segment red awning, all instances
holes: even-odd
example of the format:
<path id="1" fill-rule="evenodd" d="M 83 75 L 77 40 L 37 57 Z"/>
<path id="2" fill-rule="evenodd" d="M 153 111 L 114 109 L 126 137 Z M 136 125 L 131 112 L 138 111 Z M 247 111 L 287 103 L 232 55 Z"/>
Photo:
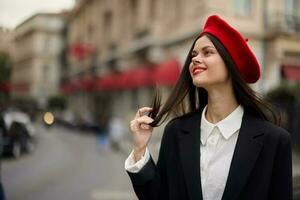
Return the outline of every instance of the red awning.
<path id="1" fill-rule="evenodd" d="M 132 89 L 154 85 L 153 79 L 154 69 L 151 67 L 149 67 L 145 66 L 147 67 L 142 67 L 135 70 L 130 70 L 129 72 L 125 73 L 127 78 L 127 81 L 123 83 L 123 88 L 126 89 Z"/>
<path id="2" fill-rule="evenodd" d="M 113 74 L 109 74 L 102 78 L 98 80 L 95 86 L 95 90 L 112 90 L 119 89 L 120 85 L 120 82 L 121 74 L 115 73 Z"/>
<path id="3" fill-rule="evenodd" d="M 97 82 L 95 86 L 95 90 L 99 91 L 100 90 L 112 90 L 129 89 L 133 89 L 158 85 L 165 85 L 170 86 L 175 84 L 179 76 L 180 72 L 180 64 L 175 60 L 169 60 L 160 64 L 149 66 L 140 66 L 130 70 L 120 73 L 112 73 L 108 74 L 103 77 Z"/>
<path id="4" fill-rule="evenodd" d="M 180 73 L 180 65 L 178 61 L 174 60 L 170 60 L 160 64 L 156 69 L 154 76 L 154 78 L 155 82 L 159 85 L 166 85 L 170 86 L 174 85 L 179 77 Z"/>
<path id="5" fill-rule="evenodd" d="M 124 72 L 118 73 L 112 73 L 108 74 L 103 77 L 97 82 L 95 86 L 95 90 L 112 90 L 133 89 L 153 85 L 153 81 L 152 77 L 153 73 L 153 69 L 149 67 L 145 66 L 141 66 Z"/>
<path id="6" fill-rule="evenodd" d="M 30 88 L 29 83 L 28 83 L 22 82 L 24 83 L 17 83 L 11 84 L 10 89 L 16 91 L 25 92 L 29 91 Z"/>
<path id="7" fill-rule="evenodd" d="M 103 77 L 93 78 L 75 79 L 63 85 L 62 89 L 66 95 L 75 91 L 96 91 L 119 90 L 134 89 L 144 87 L 154 86 L 158 85 L 163 86 L 170 86 L 175 84 L 179 76 L 180 72 L 180 64 L 175 60 L 169 60 L 162 63 L 155 65 L 145 65 L 134 67 L 134 68 L 124 72 L 112 73 L 107 74 Z"/>
<path id="8" fill-rule="evenodd" d="M 84 78 L 78 79 L 73 81 L 74 89 L 77 91 L 88 91 L 92 90 L 92 89 L 94 82 L 94 78 L 90 77 L 91 78 Z"/>
<path id="9" fill-rule="evenodd" d="M 61 88 L 64 94 L 69 94 L 75 91 L 92 91 L 93 89 L 94 84 L 95 80 L 93 77 L 90 77 L 86 78 L 77 78 L 63 84 Z"/>
<path id="10" fill-rule="evenodd" d="M 12 89 L 11 84 L 6 82 L 7 83 L 0 83 L 0 91 L 2 92 L 6 92 L 6 93 L 10 91 Z"/>
<path id="11" fill-rule="evenodd" d="M 89 55 L 95 51 L 96 49 L 95 45 L 87 43 L 75 43 L 70 46 L 70 52 L 72 56 L 81 60 L 86 58 Z"/>
<path id="12" fill-rule="evenodd" d="M 292 65 L 283 65 L 282 68 L 283 74 L 285 78 L 289 80 L 294 81 L 300 82 L 300 66 Z"/>
<path id="13" fill-rule="evenodd" d="M 61 89 L 65 95 L 67 95 L 73 92 L 74 90 L 71 83 L 66 83 L 62 85 Z"/>

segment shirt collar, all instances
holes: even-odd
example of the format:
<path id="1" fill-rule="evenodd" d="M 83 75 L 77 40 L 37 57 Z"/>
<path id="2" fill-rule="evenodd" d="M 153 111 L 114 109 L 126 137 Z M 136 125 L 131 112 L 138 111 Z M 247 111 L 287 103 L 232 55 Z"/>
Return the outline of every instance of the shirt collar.
<path id="1" fill-rule="evenodd" d="M 209 136 L 214 128 L 217 127 L 219 130 L 222 136 L 227 140 L 237 131 L 240 129 L 244 112 L 243 106 L 239 105 L 236 109 L 225 118 L 217 123 L 215 124 L 208 122 L 206 118 L 205 117 L 205 113 L 207 109 L 207 105 L 203 110 L 202 112 L 201 123 L 201 144 L 205 144 Z"/>

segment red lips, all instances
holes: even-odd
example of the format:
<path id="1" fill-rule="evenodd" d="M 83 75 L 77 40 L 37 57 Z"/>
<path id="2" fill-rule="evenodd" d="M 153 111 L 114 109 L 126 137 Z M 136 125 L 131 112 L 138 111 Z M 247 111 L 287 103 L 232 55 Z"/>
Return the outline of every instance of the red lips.
<path id="1" fill-rule="evenodd" d="M 197 75 L 197 74 L 201 73 L 207 69 L 208 68 L 204 67 L 197 66 L 192 68 L 192 73 L 193 75 Z"/>

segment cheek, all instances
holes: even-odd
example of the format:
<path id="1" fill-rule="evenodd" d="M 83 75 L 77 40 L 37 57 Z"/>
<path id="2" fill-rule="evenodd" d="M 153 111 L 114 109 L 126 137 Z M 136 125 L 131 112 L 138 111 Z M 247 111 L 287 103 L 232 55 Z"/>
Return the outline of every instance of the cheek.
<path id="1" fill-rule="evenodd" d="M 189 66 L 189 73 L 192 78 L 192 65 L 193 67 L 192 61 Z"/>
<path id="2" fill-rule="evenodd" d="M 225 66 L 221 65 L 216 66 L 218 67 L 212 68 L 213 73 L 217 74 L 218 76 L 227 77 L 228 76 L 228 72 Z"/>
<path id="3" fill-rule="evenodd" d="M 210 63 L 209 65 L 211 65 L 211 66 L 208 71 L 209 71 L 210 77 L 214 79 L 216 79 L 220 81 L 225 81 L 229 79 L 229 73 L 223 61 L 222 60 L 218 60 L 218 61 Z"/>

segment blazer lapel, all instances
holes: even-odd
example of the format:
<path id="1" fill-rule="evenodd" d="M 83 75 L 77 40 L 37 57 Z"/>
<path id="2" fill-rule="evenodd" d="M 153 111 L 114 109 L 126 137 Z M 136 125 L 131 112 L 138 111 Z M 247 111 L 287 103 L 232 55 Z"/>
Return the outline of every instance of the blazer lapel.
<path id="1" fill-rule="evenodd" d="M 182 121 L 180 125 L 181 130 L 178 132 L 177 137 L 178 135 L 179 152 L 181 163 L 183 170 L 187 188 L 188 193 L 191 200 L 202 200 L 202 192 L 200 174 L 200 123 L 201 113 L 198 111 L 196 111 Z"/>
<path id="2" fill-rule="evenodd" d="M 263 135 L 264 137 L 263 131 L 259 129 L 259 124 L 258 120 L 252 117 L 245 112 L 244 114 L 242 123 L 237 142 L 234 152 L 226 185 L 223 195 L 222 200 L 236 200 L 247 181 L 247 179 L 255 163 L 258 156 L 263 145 Z"/>

